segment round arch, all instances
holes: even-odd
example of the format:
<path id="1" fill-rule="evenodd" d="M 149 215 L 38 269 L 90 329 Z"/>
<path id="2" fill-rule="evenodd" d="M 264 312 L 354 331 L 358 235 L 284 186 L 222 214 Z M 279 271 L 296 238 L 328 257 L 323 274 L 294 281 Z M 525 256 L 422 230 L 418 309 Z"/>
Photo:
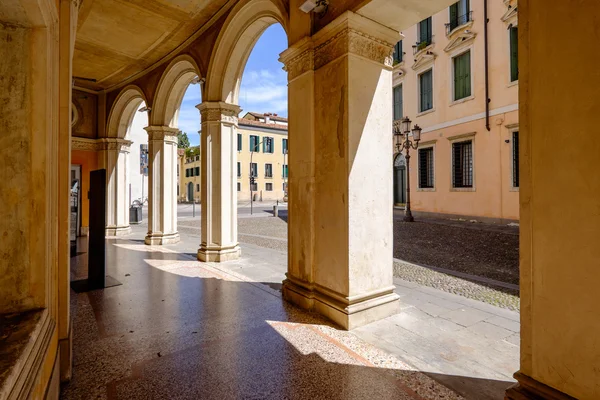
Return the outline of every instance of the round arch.
<path id="1" fill-rule="evenodd" d="M 237 4 L 228 17 L 219 34 L 210 60 L 207 77 L 205 96 L 206 100 L 213 101 L 221 101 L 231 104 L 239 104 L 239 94 L 242 76 L 246 63 L 255 44 L 265 30 L 270 26 L 279 22 L 288 33 L 288 14 L 283 4 L 278 0 L 247 0 Z"/>
<path id="2" fill-rule="evenodd" d="M 197 77 L 201 78 L 200 70 L 195 60 L 190 55 L 180 55 L 171 61 L 162 75 L 157 87 L 151 114 L 150 123 L 153 126 L 164 126 L 177 128 L 177 124 L 180 107 L 187 89 L 192 80 Z"/>
<path id="3" fill-rule="evenodd" d="M 106 137 L 113 138 L 125 139 L 136 112 L 143 101 L 147 105 L 146 97 L 141 89 L 137 86 L 133 85 L 129 85 L 122 90 L 117 97 L 110 111 L 107 126 Z"/>

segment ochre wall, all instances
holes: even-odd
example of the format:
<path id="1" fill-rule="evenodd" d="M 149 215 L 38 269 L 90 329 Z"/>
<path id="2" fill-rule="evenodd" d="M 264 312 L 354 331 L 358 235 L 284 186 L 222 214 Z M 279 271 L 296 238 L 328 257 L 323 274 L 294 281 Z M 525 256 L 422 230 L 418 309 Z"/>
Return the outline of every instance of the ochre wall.
<path id="1" fill-rule="evenodd" d="M 600 6 L 596 0 L 581 0 L 576 3 L 541 0 L 519 0 L 520 103 L 522 178 L 521 189 L 521 372 L 543 383 L 579 399 L 596 399 L 600 398 L 600 271 L 600 140 L 598 125 L 600 110 L 600 74 L 598 70 L 600 55 L 590 49 L 597 49 L 600 41 Z M 562 67 L 555 67 L 558 59 L 568 63 Z"/>
<path id="2" fill-rule="evenodd" d="M 89 227 L 89 202 L 87 194 L 88 194 L 90 182 L 90 171 L 94 170 L 98 168 L 97 153 L 92 151 L 71 150 L 71 163 L 74 165 L 81 165 L 81 205 L 82 209 L 81 218 L 81 227 Z"/>

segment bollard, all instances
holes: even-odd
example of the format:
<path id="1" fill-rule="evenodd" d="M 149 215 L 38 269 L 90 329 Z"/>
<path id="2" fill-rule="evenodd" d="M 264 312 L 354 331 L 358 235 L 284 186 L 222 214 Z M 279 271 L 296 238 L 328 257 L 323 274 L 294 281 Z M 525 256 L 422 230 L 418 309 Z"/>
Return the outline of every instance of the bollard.
<path id="1" fill-rule="evenodd" d="M 273 215 L 274 217 L 278 217 L 278 205 L 274 205 L 273 208 Z"/>

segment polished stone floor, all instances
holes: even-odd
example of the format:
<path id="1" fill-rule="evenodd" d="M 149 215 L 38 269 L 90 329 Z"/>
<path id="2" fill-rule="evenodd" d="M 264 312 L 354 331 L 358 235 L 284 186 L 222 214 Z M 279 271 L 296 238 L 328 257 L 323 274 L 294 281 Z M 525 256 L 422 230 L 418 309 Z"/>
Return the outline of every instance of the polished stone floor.
<path id="1" fill-rule="evenodd" d="M 302 311 L 283 302 L 279 291 L 215 264 L 198 262 L 190 254 L 159 246 L 144 246 L 141 230 L 126 239 L 110 240 L 107 249 L 107 273 L 123 285 L 86 293 L 70 293 L 74 328 L 74 367 L 72 381 L 62 388 L 61 399 L 377 399 L 456 399 L 460 396 L 394 356 L 371 345 L 351 333 L 338 330 L 320 317 Z M 84 278 L 87 272 L 87 253 L 73 258 L 72 279 Z"/>

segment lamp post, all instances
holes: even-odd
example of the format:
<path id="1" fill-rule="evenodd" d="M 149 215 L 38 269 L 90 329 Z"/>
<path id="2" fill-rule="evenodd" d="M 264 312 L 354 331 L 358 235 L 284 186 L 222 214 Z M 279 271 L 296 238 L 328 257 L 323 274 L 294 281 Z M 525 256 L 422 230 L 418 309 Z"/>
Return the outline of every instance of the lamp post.
<path id="1" fill-rule="evenodd" d="M 421 129 L 416 123 L 411 132 L 411 121 L 407 116 L 400 121 L 394 121 L 394 135 L 396 142 L 396 149 L 401 154 L 403 149 L 407 153 L 405 154 L 407 169 L 407 177 L 406 200 L 405 215 L 403 219 L 406 222 L 415 222 L 411 212 L 410 201 L 410 148 L 415 150 L 418 148 L 418 144 L 420 140 Z M 409 135 L 412 131 L 412 140 L 409 139 Z"/>

